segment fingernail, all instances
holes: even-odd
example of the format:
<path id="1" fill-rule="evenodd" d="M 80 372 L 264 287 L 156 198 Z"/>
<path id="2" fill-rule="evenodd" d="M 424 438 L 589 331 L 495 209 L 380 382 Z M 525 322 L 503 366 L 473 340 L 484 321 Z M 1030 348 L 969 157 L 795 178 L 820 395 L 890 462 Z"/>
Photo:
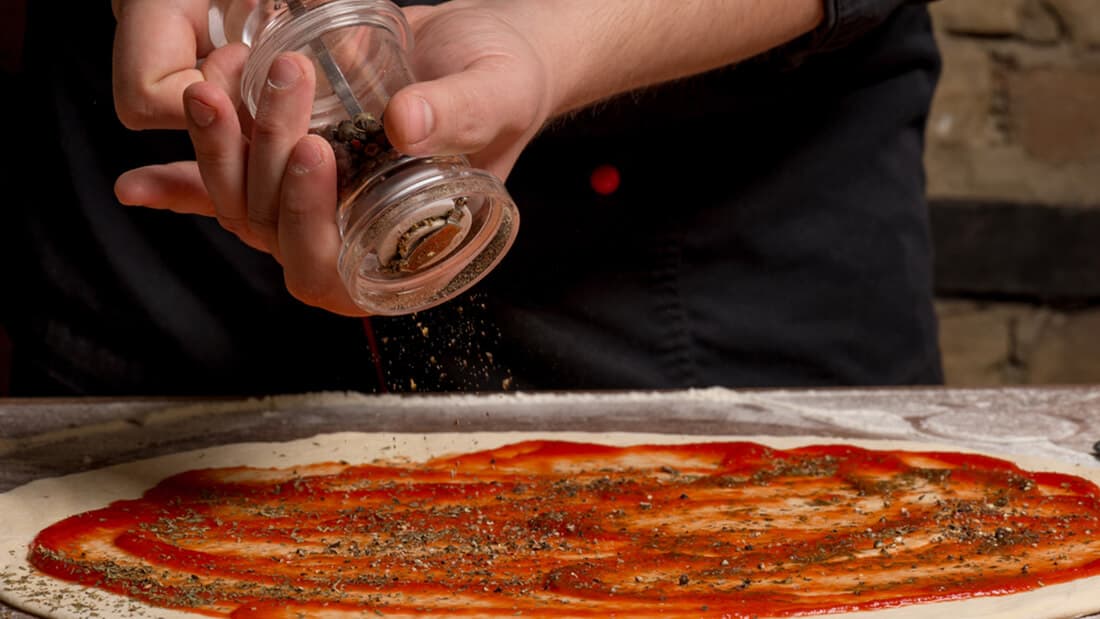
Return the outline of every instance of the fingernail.
<path id="1" fill-rule="evenodd" d="M 192 121 L 196 125 L 201 128 L 209 127 L 216 118 L 216 109 L 194 98 L 191 98 L 188 103 L 188 111 Z"/>
<path id="2" fill-rule="evenodd" d="M 409 110 L 409 115 L 412 120 L 410 124 L 410 130 L 407 137 L 410 144 L 414 144 L 422 141 L 429 137 L 434 129 L 434 114 L 432 108 L 426 100 L 420 97 L 411 97 L 407 105 L 412 106 Z"/>
<path id="3" fill-rule="evenodd" d="M 280 56 L 273 61 L 268 74 L 268 85 L 277 89 L 284 89 L 293 85 L 302 75 L 301 71 L 296 63 L 286 57 Z"/>
<path id="4" fill-rule="evenodd" d="M 304 176 L 318 167 L 323 163 L 323 156 L 318 145 L 311 140 L 303 140 L 296 145 L 292 153 L 288 166 L 289 171 L 294 174 L 300 176 Z"/>

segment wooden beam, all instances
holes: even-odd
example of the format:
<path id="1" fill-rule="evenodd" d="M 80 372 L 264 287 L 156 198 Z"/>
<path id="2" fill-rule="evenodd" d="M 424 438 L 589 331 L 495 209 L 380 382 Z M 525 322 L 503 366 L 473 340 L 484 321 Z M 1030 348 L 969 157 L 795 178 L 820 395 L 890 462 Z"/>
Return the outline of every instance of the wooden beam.
<path id="1" fill-rule="evenodd" d="M 943 296 L 976 296 L 1022 298 L 1053 302 L 1081 302 L 1100 301 L 1100 207 L 1058 206 L 996 202 L 932 200 L 930 212 L 935 254 L 935 284 L 937 294 Z"/>

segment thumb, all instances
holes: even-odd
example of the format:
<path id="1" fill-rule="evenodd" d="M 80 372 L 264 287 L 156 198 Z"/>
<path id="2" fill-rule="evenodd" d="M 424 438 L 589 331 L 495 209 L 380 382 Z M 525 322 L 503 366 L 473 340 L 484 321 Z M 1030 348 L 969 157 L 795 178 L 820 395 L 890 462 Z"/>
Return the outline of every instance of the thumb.
<path id="1" fill-rule="evenodd" d="M 492 147 L 501 148 L 499 141 L 520 141 L 530 138 L 541 124 L 545 113 L 539 103 L 543 100 L 542 89 L 537 80 L 527 76 L 512 63 L 488 61 L 474 64 L 465 70 L 434 80 L 416 83 L 396 92 L 384 113 L 387 135 L 397 150 L 410 155 L 465 154 L 480 152 Z"/>

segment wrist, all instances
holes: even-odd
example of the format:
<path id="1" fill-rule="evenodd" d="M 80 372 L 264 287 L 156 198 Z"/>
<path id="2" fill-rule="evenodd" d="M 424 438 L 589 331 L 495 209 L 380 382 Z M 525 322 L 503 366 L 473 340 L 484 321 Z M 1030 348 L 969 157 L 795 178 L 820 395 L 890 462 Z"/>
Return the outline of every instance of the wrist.
<path id="1" fill-rule="evenodd" d="M 685 0 L 675 3 L 662 0 L 544 0 L 537 2 L 515 2 L 489 0 L 532 45 L 546 69 L 550 114 L 554 117 L 628 91 L 692 75 L 741 61 L 783 44 L 813 30 L 824 20 L 824 0 L 771 0 L 766 3 L 725 0 Z"/>
<path id="2" fill-rule="evenodd" d="M 560 109 L 578 78 L 563 50 L 568 48 L 563 44 L 570 38 L 561 15 L 555 10 L 555 2 L 518 2 L 506 0 L 452 0 L 451 4 L 475 4 L 490 11 L 522 37 L 531 48 L 542 76 L 543 88 L 540 108 L 549 119 L 569 110 Z"/>
<path id="3" fill-rule="evenodd" d="M 615 93 L 620 87 L 614 83 L 602 83 L 597 92 L 589 93 L 603 71 L 598 70 L 603 52 L 600 45 L 594 45 L 591 38 L 601 31 L 606 31 L 609 11 L 605 8 L 600 8 L 598 0 L 585 0 L 579 3 L 568 0 L 549 0 L 537 2 L 512 2 L 505 0 L 487 0 L 494 4 L 502 18 L 526 39 L 541 62 L 546 79 L 544 104 L 550 119 L 559 116 Z M 583 24 L 587 19 L 598 19 L 600 24 Z"/>

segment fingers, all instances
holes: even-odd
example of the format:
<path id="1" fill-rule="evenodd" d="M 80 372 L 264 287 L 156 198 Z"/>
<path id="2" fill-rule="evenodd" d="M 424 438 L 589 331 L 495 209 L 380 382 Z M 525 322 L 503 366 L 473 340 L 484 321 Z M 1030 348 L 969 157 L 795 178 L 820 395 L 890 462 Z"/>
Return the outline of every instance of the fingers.
<path id="1" fill-rule="evenodd" d="M 360 316 L 366 314 L 353 303 L 338 273 L 336 265 L 342 241 L 336 225 L 336 169 L 331 147 L 319 136 L 305 136 L 295 145 L 290 154 L 279 200 L 278 233 L 287 290 L 302 302 L 344 315 Z M 197 166 L 194 162 L 181 162 L 164 165 L 149 166 L 125 172 L 116 182 L 115 193 L 123 204 L 138 205 L 181 213 L 212 216 L 216 214 Z M 267 249 L 250 243 L 255 249 Z"/>
<path id="2" fill-rule="evenodd" d="M 280 187 L 292 149 L 308 131 L 312 108 L 315 78 L 312 63 L 300 54 L 289 53 L 278 56 L 273 62 L 255 114 L 248 157 L 247 192 L 247 215 L 251 231 L 269 248 L 276 257 L 280 257 L 277 229 Z"/>
<path id="3" fill-rule="evenodd" d="M 169 2 L 162 0 L 130 0 L 115 2 L 117 21 L 113 54 L 113 88 L 116 113 L 124 125 L 132 129 L 169 128 L 184 128 L 184 116 L 181 103 L 181 94 L 188 85 L 204 77 L 196 67 L 197 59 L 206 52 L 207 2 L 196 0 L 180 0 Z"/>
<path id="4" fill-rule="evenodd" d="M 414 155 L 471 153 L 484 149 L 503 130 L 508 119 L 502 115 L 501 104 L 493 94 L 500 76 L 483 70 L 471 69 L 432 81 L 415 84 L 396 93 L 386 110 L 387 133 L 394 144 L 400 151 Z"/>
<path id="5" fill-rule="evenodd" d="M 119 201 L 126 205 L 141 206 L 189 214 L 214 215 L 214 208 L 208 196 L 198 169 L 194 162 L 178 162 L 170 164 L 147 166 L 125 172 L 116 181 L 114 190 Z"/>
<path id="6" fill-rule="evenodd" d="M 180 213 L 208 216 L 217 216 L 216 209 L 210 198 L 196 162 L 189 161 L 168 164 L 147 166 L 124 172 L 115 182 L 115 194 L 121 204 L 133 206 L 141 206 Z M 244 236 L 238 235 L 247 244 L 254 248 L 263 251 L 267 250 Z"/>
<path id="7" fill-rule="evenodd" d="M 240 82 L 246 60 L 249 54 L 249 48 L 243 44 L 235 43 L 217 49 L 207 55 L 200 68 L 205 80 L 219 87 L 231 99 L 234 110 L 240 108 L 241 104 Z"/>
<path id="8" fill-rule="evenodd" d="M 489 169 L 504 179 L 523 148 L 539 129 L 545 116 L 546 86 L 538 67 L 517 57 L 500 54 L 482 57 L 462 70 L 431 80 L 415 83 L 396 93 L 386 109 L 385 120 L 387 135 L 397 149 L 411 155 L 452 154 L 476 154 L 476 165 Z"/>
<path id="9" fill-rule="evenodd" d="M 315 77 L 311 63 L 299 54 L 286 54 L 275 59 L 259 103 L 249 140 L 244 137 L 237 114 L 236 86 L 247 50 L 238 46 L 228 46 L 212 52 L 203 66 L 207 80 L 181 86 L 179 115 L 192 140 L 197 161 L 145 167 L 124 173 L 116 183 L 116 194 L 122 203 L 217 217 L 220 223 L 253 247 L 272 253 L 284 266 L 287 289 L 303 302 L 346 315 L 363 315 L 350 298 L 335 267 L 342 242 L 336 223 L 336 173 L 333 152 L 323 138 L 307 135 L 313 102 Z"/>
<path id="10" fill-rule="evenodd" d="M 348 294 L 335 266 L 342 243 L 336 223 L 336 177 L 335 160 L 330 145 L 320 136 L 307 135 L 314 94 L 314 77 L 311 64 L 300 54 L 285 54 L 276 59 L 258 105 L 250 142 L 243 137 L 229 96 L 209 81 L 192 85 L 183 93 L 189 128 L 199 169 L 220 222 L 251 245 L 269 252 L 283 265 L 287 289 L 301 301 L 341 314 L 362 315 Z"/>
<path id="11" fill-rule="evenodd" d="M 523 148 L 539 127 L 540 113 L 535 99 L 520 84 L 528 80 L 524 78 L 510 79 L 506 72 L 494 72 L 483 66 L 447 76 L 434 81 L 417 83 L 398 92 L 387 107 L 385 119 L 387 135 L 398 150 L 411 155 L 452 154 L 471 154 L 472 165 L 488 170 L 503 179 L 507 177 Z M 518 84 L 509 88 L 503 84 Z"/>
<path id="12" fill-rule="evenodd" d="M 246 164 L 248 148 L 229 97 L 215 85 L 207 82 L 199 82 L 188 87 L 184 92 L 184 105 L 188 121 L 188 129 L 196 156 L 196 161 L 220 224 L 253 246 L 259 245 L 262 241 L 253 235 L 248 222 L 245 190 L 247 169 Z"/>
<path id="13" fill-rule="evenodd" d="M 292 150 L 282 186 L 278 227 L 279 244 L 287 289 L 302 302 L 345 315 L 363 315 L 363 311 L 354 305 L 337 271 L 336 264 L 342 242 L 336 224 L 336 168 L 332 150 L 323 138 L 311 135 L 301 139 Z"/>

